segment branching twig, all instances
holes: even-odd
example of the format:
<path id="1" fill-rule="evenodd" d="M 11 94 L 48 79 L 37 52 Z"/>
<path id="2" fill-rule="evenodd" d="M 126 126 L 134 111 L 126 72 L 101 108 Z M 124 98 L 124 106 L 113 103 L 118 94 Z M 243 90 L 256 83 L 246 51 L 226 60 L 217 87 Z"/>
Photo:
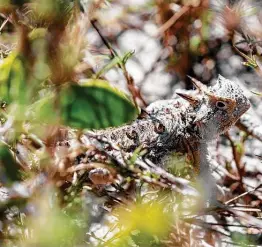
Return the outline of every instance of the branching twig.
<path id="1" fill-rule="evenodd" d="M 136 88 L 133 77 L 129 74 L 126 68 L 125 63 L 119 63 L 118 65 L 120 69 L 121 68 L 126 79 L 128 88 L 132 96 L 135 106 L 137 107 L 137 104 L 136 99 L 138 98 L 142 103 L 145 108 L 147 105 L 140 92 L 139 89 Z M 111 59 L 118 57 L 120 57 L 119 56 L 117 52 L 111 45 L 107 40 L 102 34 L 97 25 L 98 21 L 94 19 L 89 21 L 91 22 L 91 23 L 94 28 L 97 32 L 101 39 L 105 45 L 109 50 L 111 55 Z"/>

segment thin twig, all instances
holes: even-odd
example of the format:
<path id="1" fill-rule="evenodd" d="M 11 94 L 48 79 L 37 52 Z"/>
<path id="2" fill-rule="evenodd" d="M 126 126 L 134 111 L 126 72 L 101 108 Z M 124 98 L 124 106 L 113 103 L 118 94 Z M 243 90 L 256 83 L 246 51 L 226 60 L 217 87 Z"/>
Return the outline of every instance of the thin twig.
<path id="1" fill-rule="evenodd" d="M 173 25 L 174 25 L 176 21 L 190 9 L 190 6 L 186 5 L 184 6 L 183 6 L 179 12 L 177 12 L 167 21 L 159 28 L 156 35 L 154 36 L 158 36 L 162 34 L 167 30 Z"/>
<path id="2" fill-rule="evenodd" d="M 82 163 L 81 163 L 75 166 L 69 167 L 67 170 L 68 173 L 73 173 L 80 170 L 91 170 L 97 168 L 102 167 L 105 165 L 100 163 L 94 162 L 90 162 L 92 163 L 86 163 L 88 164 Z"/>
<path id="3" fill-rule="evenodd" d="M 94 20 L 90 20 L 91 23 L 93 27 L 96 31 L 100 37 L 104 44 L 108 49 L 110 51 L 111 57 L 112 58 L 117 57 L 118 55 L 117 51 L 114 50 L 111 45 L 107 40 L 102 34 L 99 29 L 97 25 L 97 20 L 93 19 Z"/>
<path id="4" fill-rule="evenodd" d="M 227 208 L 227 211 L 231 212 L 231 213 L 240 218 L 244 220 L 248 223 L 248 222 L 252 222 L 252 226 L 253 224 L 254 226 L 259 228 L 262 229 L 262 220 L 259 219 L 244 212 L 230 209 L 231 208 Z"/>
<path id="5" fill-rule="evenodd" d="M 261 184 L 257 186 L 253 189 L 249 191 L 243 193 L 225 202 L 226 206 L 227 205 L 232 202 L 248 194 L 253 192 L 262 187 L 262 184 Z"/>
<path id="6" fill-rule="evenodd" d="M 5 21 L 4 19 L 4 21 L 0 27 L 0 34 L 2 30 L 8 21 L 9 21 L 9 17 L 7 17 Z"/>
<path id="7" fill-rule="evenodd" d="M 241 156 L 239 159 L 239 155 L 237 149 L 237 148 L 233 140 L 230 136 L 229 133 L 226 133 L 225 135 L 229 141 L 232 149 L 234 159 L 237 169 L 239 177 L 239 181 L 242 187 L 243 187 L 243 175 L 242 177 L 243 171 L 243 166 L 240 162 Z"/>
<path id="8" fill-rule="evenodd" d="M 250 215 L 240 210 L 237 210 L 228 206 L 222 204 L 217 207 L 209 207 L 204 209 L 200 212 L 194 215 L 187 215 L 182 218 L 187 221 L 190 222 L 190 220 L 195 220 L 195 218 L 200 216 L 203 215 L 207 215 L 208 213 L 216 211 L 217 212 L 221 212 L 225 211 L 228 212 L 245 221 L 248 223 L 252 222 L 252 227 L 261 228 L 262 230 L 262 220 L 261 220 L 258 218 Z M 260 211 L 261 213 L 261 210 Z"/>
<path id="9" fill-rule="evenodd" d="M 260 209 L 256 208 L 247 208 L 243 207 L 245 208 L 236 207 L 232 207 L 230 208 L 238 211 L 247 212 L 256 212 L 260 213 L 262 211 Z"/>
<path id="10" fill-rule="evenodd" d="M 203 223 L 214 226 L 230 227 L 235 227 L 244 228 L 248 228 L 253 227 L 251 228 L 261 229 L 258 227 L 254 226 L 251 224 L 246 226 L 246 225 L 229 224 L 218 223 L 210 222 L 203 222 L 203 221 L 199 219 L 195 219 L 195 221 L 199 221 L 202 224 Z"/>

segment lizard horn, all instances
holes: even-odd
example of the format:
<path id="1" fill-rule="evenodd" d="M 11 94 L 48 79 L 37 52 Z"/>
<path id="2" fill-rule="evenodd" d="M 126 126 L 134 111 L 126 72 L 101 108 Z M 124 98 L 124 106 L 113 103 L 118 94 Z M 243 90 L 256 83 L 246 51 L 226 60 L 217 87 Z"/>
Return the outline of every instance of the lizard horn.
<path id="1" fill-rule="evenodd" d="M 177 96 L 178 95 L 189 102 L 191 105 L 197 105 L 199 102 L 199 100 L 196 96 L 187 94 L 188 93 L 176 92 Z"/>
<path id="2" fill-rule="evenodd" d="M 203 83 L 196 79 L 188 75 L 187 74 L 188 79 L 189 77 L 190 79 L 196 88 L 201 92 L 207 92 L 207 86 L 203 84 Z"/>
<path id="3" fill-rule="evenodd" d="M 201 92 L 202 92 L 208 96 L 209 98 L 214 99 L 216 96 L 208 90 L 208 87 L 198 80 L 188 75 L 187 75 L 191 80 L 195 87 Z"/>
<path id="4" fill-rule="evenodd" d="M 137 118 L 140 119 L 144 119 L 148 117 L 150 117 L 150 115 L 145 109 L 141 109 L 141 110 Z"/>

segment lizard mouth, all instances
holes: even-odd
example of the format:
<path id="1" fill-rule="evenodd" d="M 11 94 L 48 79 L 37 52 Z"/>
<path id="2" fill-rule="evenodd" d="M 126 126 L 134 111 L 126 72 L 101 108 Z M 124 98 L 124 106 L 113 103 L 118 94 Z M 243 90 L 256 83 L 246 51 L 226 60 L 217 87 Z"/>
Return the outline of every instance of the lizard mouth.
<path id="1" fill-rule="evenodd" d="M 250 109 L 251 105 L 251 104 L 247 98 L 245 104 L 242 108 L 242 111 L 240 108 L 240 116 L 239 117 L 243 115 L 244 113 Z"/>
<path id="2" fill-rule="evenodd" d="M 249 100 L 247 100 L 246 108 L 245 111 L 249 110 L 250 106 L 251 108 L 251 102 L 250 104 Z"/>

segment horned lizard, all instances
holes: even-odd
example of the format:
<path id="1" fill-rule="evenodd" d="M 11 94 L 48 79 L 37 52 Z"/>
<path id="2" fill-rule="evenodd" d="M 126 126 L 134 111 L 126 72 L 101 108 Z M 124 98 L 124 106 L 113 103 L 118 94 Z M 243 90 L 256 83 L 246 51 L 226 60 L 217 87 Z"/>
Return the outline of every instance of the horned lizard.
<path id="1" fill-rule="evenodd" d="M 233 82 L 219 75 L 217 82 L 214 86 L 208 87 L 197 80 L 190 77 L 196 89 L 192 93 L 187 93 L 179 91 L 175 92 L 182 98 L 178 99 L 162 100 L 154 102 L 147 107 L 138 118 L 131 123 L 117 128 L 111 128 L 104 130 L 99 130 L 94 132 L 95 136 L 104 137 L 114 144 L 118 146 L 120 151 L 130 154 L 138 147 L 142 147 L 148 151 L 145 156 L 154 163 L 159 166 L 165 167 L 165 162 L 172 152 L 186 153 L 193 163 L 196 171 L 205 184 L 213 184 L 210 172 L 208 154 L 207 143 L 213 140 L 219 135 L 228 130 L 239 118 L 244 113 L 249 109 L 250 105 L 249 101 L 245 96 L 239 86 Z M 114 157 L 114 155 L 119 155 L 116 150 L 112 150 L 105 147 L 105 151 Z M 91 143 L 94 138 L 87 133 L 86 135 Z"/>

